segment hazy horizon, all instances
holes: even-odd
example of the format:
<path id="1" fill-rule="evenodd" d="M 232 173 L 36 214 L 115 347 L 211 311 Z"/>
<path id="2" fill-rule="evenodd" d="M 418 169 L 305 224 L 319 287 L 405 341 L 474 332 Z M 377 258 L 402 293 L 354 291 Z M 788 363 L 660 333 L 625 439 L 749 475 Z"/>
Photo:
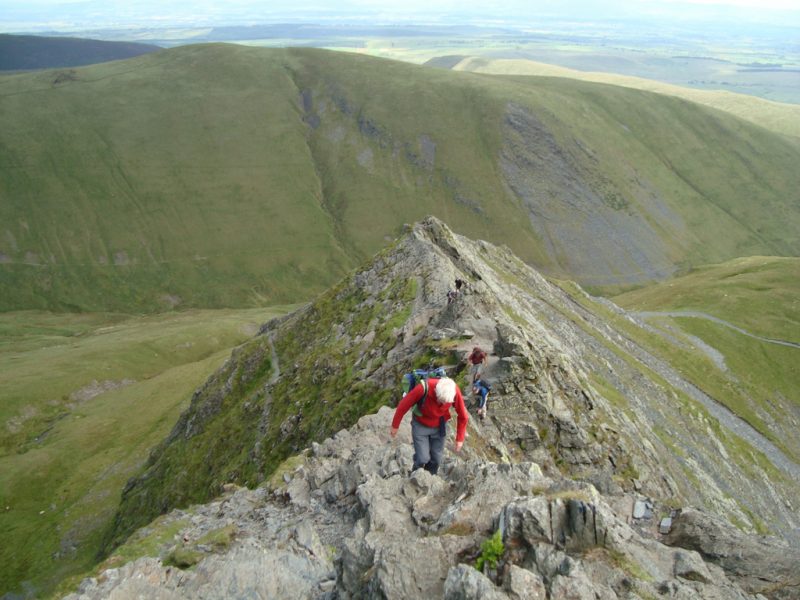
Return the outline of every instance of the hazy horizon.
<path id="1" fill-rule="evenodd" d="M 521 0 L 502 1 L 448 0 L 433 3 L 423 0 L 410 0 L 400 3 L 377 0 L 344 0 L 335 3 L 304 1 L 275 0 L 268 5 L 252 0 L 232 0 L 223 4 L 206 0 L 195 2 L 177 0 L 129 2 L 98 0 L 10 0 L 0 6 L 0 33 L 70 32 L 109 29 L 208 27 L 270 23 L 305 22 L 384 25 L 407 24 L 531 26 L 542 20 L 559 19 L 583 22 L 595 20 L 641 20 L 645 22 L 674 22 L 686 25 L 705 22 L 737 24 L 739 28 L 751 25 L 767 25 L 785 28 L 800 28 L 800 4 L 794 0 L 646 0 L 622 1 L 568 0 L 564 2 L 545 0 L 532 3 Z"/>
<path id="2" fill-rule="evenodd" d="M 388 2 L 384 0 L 342 0 L 338 2 L 275 0 L 266 5 L 252 0 L 232 0 L 224 4 L 207 0 L 144 0 L 135 3 L 110 0 L 9 0 L 0 7 L 0 32 L 149 43 L 165 48 L 194 43 L 224 42 L 273 47 L 315 47 L 357 52 L 421 64 L 438 57 L 470 54 L 493 58 L 521 58 L 583 71 L 606 72 L 655 80 L 686 87 L 735 91 L 781 102 L 800 103 L 800 0 L 606 0 L 541 0 L 531 3 L 524 0 L 457 0 Z"/>

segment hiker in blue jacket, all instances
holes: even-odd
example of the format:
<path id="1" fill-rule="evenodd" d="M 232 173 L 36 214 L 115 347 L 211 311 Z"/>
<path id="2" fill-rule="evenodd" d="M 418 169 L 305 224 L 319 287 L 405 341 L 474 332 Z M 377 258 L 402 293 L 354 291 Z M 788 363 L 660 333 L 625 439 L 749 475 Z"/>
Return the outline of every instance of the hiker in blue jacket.
<path id="1" fill-rule="evenodd" d="M 478 407 L 477 411 L 478 417 L 482 420 L 486 417 L 487 411 L 487 399 L 491 387 L 489 383 L 482 379 L 478 379 L 473 382 L 473 394 L 478 398 Z"/>

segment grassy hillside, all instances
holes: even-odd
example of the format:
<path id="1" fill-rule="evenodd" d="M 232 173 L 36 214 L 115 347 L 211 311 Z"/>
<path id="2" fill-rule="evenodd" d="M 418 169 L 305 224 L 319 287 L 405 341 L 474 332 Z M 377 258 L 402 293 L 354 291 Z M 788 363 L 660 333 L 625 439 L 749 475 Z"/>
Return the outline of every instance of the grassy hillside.
<path id="1" fill-rule="evenodd" d="M 626 309 L 637 311 L 702 311 L 731 323 L 761 337 L 800 342 L 800 259 L 795 258 L 754 256 L 737 259 L 722 264 L 700 267 L 685 276 L 617 296 L 613 300 Z"/>
<path id="2" fill-rule="evenodd" d="M 0 310 L 27 309 L 149 311 L 174 307 L 252 306 L 297 300 L 321 291 L 396 235 L 401 225 L 434 213 L 465 234 L 506 244 L 522 257 L 547 271 L 593 285 L 627 285 L 664 277 L 681 268 L 752 254 L 800 255 L 800 208 L 794 200 L 800 185 L 800 145 L 728 115 L 662 95 L 559 78 L 497 77 L 447 71 L 355 55 L 314 50 L 275 50 L 223 45 L 181 47 L 124 61 L 71 70 L 9 76 L 0 79 Z"/>
<path id="3" fill-rule="evenodd" d="M 447 61 L 438 61 L 435 65 L 456 70 L 499 75 L 524 75 L 558 77 L 615 85 L 669 95 L 721 110 L 781 134 L 800 138 L 800 105 L 775 102 L 753 96 L 723 91 L 714 91 L 683 87 L 653 80 L 611 73 L 589 72 L 523 59 L 500 59 L 459 56 Z"/>
<path id="4" fill-rule="evenodd" d="M 244 311 L 195 311 L 151 317 L 133 317 L 121 315 L 57 315 L 35 312 L 10 313 L 0 316 L 0 487 L 0 529 L 4 534 L 0 550 L 0 592 L 18 590 L 23 581 L 39 591 L 46 590 L 63 576 L 92 564 L 102 530 L 112 517 L 125 482 L 138 470 L 152 448 L 167 434 L 182 410 L 187 406 L 193 392 L 230 354 L 230 348 L 251 337 L 259 324 L 283 310 L 252 309 Z"/>
<path id="5" fill-rule="evenodd" d="M 280 323 L 272 323 L 272 329 L 240 347 L 227 363 L 206 382 L 168 436 L 151 455 L 137 479 L 127 486 L 114 522 L 104 542 L 104 550 L 112 550 L 133 532 L 170 507 L 202 503 L 217 494 L 224 484 L 232 481 L 255 487 L 287 457 L 357 421 L 361 417 L 392 401 L 403 366 L 385 358 L 396 342 L 398 329 L 406 324 L 417 292 L 417 280 L 392 278 L 392 263 L 385 261 L 380 274 L 381 292 L 375 298 L 361 287 L 365 273 L 345 279 L 316 299 L 314 303 Z M 384 375 L 379 383 L 373 370 L 383 367 Z"/>

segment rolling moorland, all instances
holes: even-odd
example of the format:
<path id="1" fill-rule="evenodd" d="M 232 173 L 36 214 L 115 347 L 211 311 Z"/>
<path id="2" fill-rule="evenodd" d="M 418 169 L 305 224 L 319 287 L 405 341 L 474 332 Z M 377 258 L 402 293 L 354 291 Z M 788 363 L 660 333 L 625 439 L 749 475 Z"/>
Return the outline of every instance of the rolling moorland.
<path id="1" fill-rule="evenodd" d="M 619 3 L 616 11 L 606 3 L 589 2 L 573 8 L 563 2 L 558 5 L 562 16 L 544 14 L 530 5 L 523 13 L 499 19 L 497 14 L 458 14 L 465 6 L 437 17 L 429 16 L 422 25 L 420 12 L 398 23 L 375 24 L 374 17 L 343 10 L 340 14 L 297 15 L 297 22 L 264 23 L 254 15 L 242 15 L 237 25 L 210 24 L 165 28 L 156 24 L 126 29 L 98 27 L 61 33 L 107 40 L 149 42 L 164 47 L 201 43 L 224 42 L 272 48 L 307 47 L 334 49 L 420 64 L 442 58 L 477 56 L 488 59 L 524 59 L 589 72 L 602 72 L 642 78 L 700 90 L 724 90 L 779 102 L 800 103 L 800 55 L 796 44 L 798 16 L 796 11 L 777 12 L 752 9 L 717 11 L 684 2 L 672 12 L 644 15 L 627 14 L 631 3 Z"/>
<path id="2" fill-rule="evenodd" d="M 555 79 L 458 74 L 318 51 L 275 51 L 218 46 L 184 48 L 120 63 L 0 79 L 2 104 L 32 118 L 2 133 L 4 192 L 0 261 L 3 307 L 139 311 L 204 306 L 251 306 L 307 299 L 395 237 L 402 223 L 434 211 L 479 237 L 505 243 L 554 275 L 615 288 L 745 254 L 797 254 L 797 175 L 787 168 L 799 152 L 794 141 L 714 111 L 656 95 Z M 64 376 L 58 394 L 34 392 L 5 411 L 4 490 L 32 490 L 24 511 L 2 514 L 21 541 L 35 535 L 42 544 L 12 552 L 9 587 L 28 581 L 48 589 L 63 575 L 91 564 L 100 530 L 115 508 L 121 485 L 170 426 L 192 391 L 241 337 L 240 323 L 253 322 L 253 314 L 230 312 L 229 335 L 208 348 L 209 362 L 192 362 L 191 375 L 174 371 L 175 385 L 162 385 L 156 374 L 166 355 L 212 332 L 218 317 L 188 316 L 185 333 L 152 346 L 159 321 L 135 324 L 114 342 L 121 354 L 141 324 L 142 343 L 130 352 L 148 368 L 97 375 L 109 367 L 95 353 L 82 372 Z M 648 315 L 650 350 L 663 353 L 713 397 L 731 398 L 730 407 L 792 456 L 771 407 L 775 392 L 795 404 L 796 376 L 789 348 L 775 348 L 693 316 Z M 700 292 L 704 269 L 689 275 L 696 303 L 641 301 L 636 310 L 652 312 L 703 311 L 767 338 L 797 321 L 795 306 L 785 301 L 798 280 L 793 259 L 775 260 L 780 275 L 759 281 L 732 275 L 726 281 L 743 303 L 738 311 L 717 310 L 716 295 L 725 278 L 710 268 L 705 297 Z M 4 320 L 8 387 L 48 376 L 52 356 L 76 360 L 59 338 L 99 331 L 125 317 L 8 313 Z M 125 440 L 108 454 L 114 478 L 85 481 L 96 466 L 77 460 L 74 473 L 52 459 L 63 441 L 93 439 L 76 425 L 85 417 L 94 432 L 117 431 L 115 400 L 159 398 L 138 415 L 152 434 L 131 452 Z M 729 375 L 708 376 L 709 352 L 669 349 L 665 335 L 704 340 L 724 355 Z M 62 533 L 75 529 L 72 516 L 98 514 L 82 540 Z M 592 303 L 605 319 L 620 319 L 571 284 L 563 283 L 579 302 Z M 419 98 L 426 107 L 413 120 L 391 106 Z M 659 237 L 671 248 L 663 265 L 646 245 Z M 600 222 L 569 223 L 572 215 L 601 211 Z M 45 476 L 34 485 L 25 480 L 35 458 Z M 365 403 L 345 412 L 336 425 L 343 425 L 368 408 Z M 149 382 L 152 392 L 118 384 L 127 378 Z M 92 397 L 77 410 L 70 395 L 83 389 Z M 62 509 L 78 496 L 86 499 L 63 520 Z M 54 510 L 33 497 L 43 489 L 52 495 Z M 54 471 L 71 481 L 69 489 L 51 485 Z M 19 145 L 24 127 L 38 134 Z M 98 432 L 98 445 L 110 443 Z M 749 302 L 763 310 L 746 311 Z"/>
<path id="3" fill-rule="evenodd" d="M 252 306 L 301 300 L 321 291 L 396 235 L 399 226 L 435 212 L 461 232 L 505 244 L 546 273 L 609 289 L 647 283 L 695 266 L 748 255 L 797 255 L 800 251 L 798 142 L 731 116 L 667 96 L 561 78 L 503 77 L 458 73 L 359 56 L 315 50 L 269 50 L 228 45 L 186 46 L 123 61 L 70 70 L 7 76 L 0 79 L 1 156 L 0 265 L 3 275 L 1 309 L 148 311 L 171 308 Z"/>

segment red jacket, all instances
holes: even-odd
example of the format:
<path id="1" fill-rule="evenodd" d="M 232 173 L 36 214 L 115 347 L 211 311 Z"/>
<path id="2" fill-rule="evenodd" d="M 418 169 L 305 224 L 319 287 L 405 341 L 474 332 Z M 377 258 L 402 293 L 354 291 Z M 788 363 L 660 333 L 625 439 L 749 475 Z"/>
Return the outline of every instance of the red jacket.
<path id="1" fill-rule="evenodd" d="M 451 416 L 449 407 L 454 406 L 457 414 L 457 425 L 456 442 L 462 442 L 465 438 L 466 428 L 469 416 L 464 404 L 461 390 L 456 385 L 456 394 L 453 403 L 439 404 L 436 398 L 435 389 L 439 379 L 431 378 L 428 382 L 428 394 L 421 407 L 422 415 L 412 417 L 427 427 L 439 427 L 439 417 L 449 420 Z M 393 429 L 398 429 L 406 412 L 413 407 L 422 396 L 424 387 L 418 383 L 400 402 L 396 409 L 392 424 Z"/>
<path id="2" fill-rule="evenodd" d="M 484 362 L 487 357 L 487 353 L 484 351 L 479 349 L 477 350 L 473 350 L 468 359 L 471 364 L 476 365 Z"/>

